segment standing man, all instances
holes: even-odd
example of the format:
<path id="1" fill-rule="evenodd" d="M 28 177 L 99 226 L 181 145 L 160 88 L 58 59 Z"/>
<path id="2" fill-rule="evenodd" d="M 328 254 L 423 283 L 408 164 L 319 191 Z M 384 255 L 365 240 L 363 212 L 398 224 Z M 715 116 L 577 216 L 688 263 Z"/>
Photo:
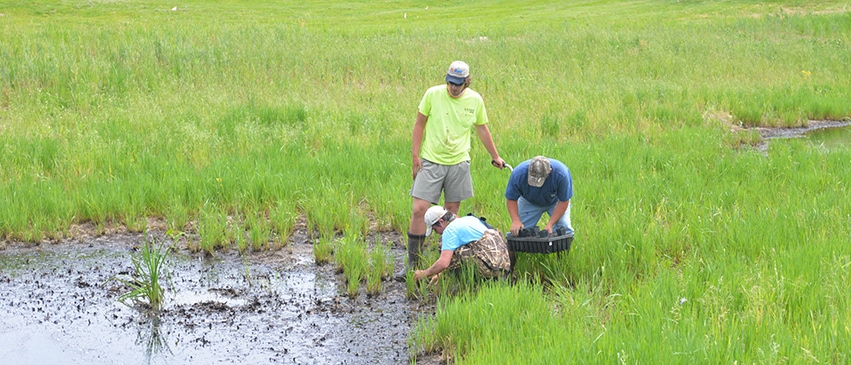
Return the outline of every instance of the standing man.
<path id="1" fill-rule="evenodd" d="M 573 194 L 572 179 L 568 168 L 560 161 L 542 156 L 537 156 L 518 165 L 512 172 L 505 194 L 507 201 L 507 208 L 512 221 L 510 231 L 512 235 L 518 235 L 519 230 L 529 227 L 535 227 L 545 211 L 550 215 L 544 229 L 552 235 L 553 230 L 562 227 L 566 229 L 567 233 L 572 234 L 573 230 L 570 220 L 570 199 Z"/>
<path id="2" fill-rule="evenodd" d="M 471 81 L 469 65 L 461 61 L 454 61 L 450 65 L 445 77 L 446 84 L 432 87 L 427 90 L 420 103 L 412 137 L 412 175 L 414 180 L 410 193 L 413 199 L 412 215 L 409 226 L 407 247 L 408 259 L 405 269 L 395 275 L 396 280 L 404 281 L 407 271 L 416 269 L 426 235 L 425 212 L 433 204 L 437 204 L 443 194 L 445 209 L 457 215 L 462 200 L 472 197 L 473 193 L 470 164 L 471 133 L 473 129 L 491 157 L 493 165 L 501 169 L 505 166 L 504 160 L 500 157 L 487 125 L 488 119 L 483 99 L 477 92 L 469 88 Z"/>
<path id="3" fill-rule="evenodd" d="M 510 270 L 510 260 L 507 247 L 501 233 L 497 230 L 488 228 L 478 217 L 472 216 L 459 217 L 440 206 L 433 206 L 427 210 L 424 216 L 424 222 L 427 227 L 426 235 L 430 235 L 432 230 L 442 235 L 440 257 L 428 268 L 424 270 L 415 270 L 414 275 L 415 281 L 431 276 L 433 281 L 445 270 L 458 268 L 465 262 L 471 262 L 475 264 L 478 273 L 484 277 L 497 277 L 507 275 Z"/>

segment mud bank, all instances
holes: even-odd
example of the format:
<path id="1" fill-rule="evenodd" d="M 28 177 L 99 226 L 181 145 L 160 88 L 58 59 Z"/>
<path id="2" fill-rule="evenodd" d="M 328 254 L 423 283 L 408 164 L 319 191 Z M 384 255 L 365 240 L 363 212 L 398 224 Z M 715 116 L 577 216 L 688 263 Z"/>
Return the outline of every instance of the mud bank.
<path id="1" fill-rule="evenodd" d="M 851 126 L 851 121 L 810 121 L 806 127 L 784 128 L 770 128 L 760 127 L 754 128 L 764 139 L 785 138 L 796 138 L 804 136 L 806 133 L 827 128 L 835 128 Z"/>
<path id="2" fill-rule="evenodd" d="M 851 121 L 810 121 L 806 127 L 782 128 L 775 128 L 757 127 L 751 129 L 758 132 L 763 139 L 764 140 L 755 146 L 761 151 L 766 152 L 768 147 L 768 141 L 775 139 L 798 138 L 806 137 L 809 133 L 827 129 L 838 128 L 842 128 L 851 126 Z"/>
<path id="3" fill-rule="evenodd" d="M 27 247 L 11 245 L 0 252 L 0 358 L 14 360 L 15 364 L 188 364 L 233 363 L 255 364 L 276 363 L 299 364 L 397 364 L 410 362 L 407 337 L 418 316 L 432 314 L 434 309 L 406 299 L 403 284 L 385 280 L 381 294 L 369 298 L 363 291 L 355 298 L 346 297 L 343 281 L 332 265 L 317 266 L 313 260 L 312 245 L 307 241 L 294 242 L 279 251 L 249 254 L 223 253 L 211 258 L 198 253 L 174 252 L 167 261 L 171 274 L 162 310 L 155 313 L 143 308 L 131 308 L 116 301 L 127 289 L 122 283 L 109 279 L 132 272 L 131 257 L 143 241 L 143 236 L 124 234 Z M 436 358 L 419 356 L 419 364 L 437 363 Z"/>

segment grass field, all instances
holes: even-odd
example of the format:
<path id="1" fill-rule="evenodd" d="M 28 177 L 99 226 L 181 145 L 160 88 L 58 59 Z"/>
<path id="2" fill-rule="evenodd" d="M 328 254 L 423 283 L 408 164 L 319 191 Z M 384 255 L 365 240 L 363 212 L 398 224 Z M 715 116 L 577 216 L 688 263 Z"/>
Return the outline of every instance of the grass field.
<path id="1" fill-rule="evenodd" d="M 851 118 L 851 2 L 754 1 L 410 2 L 309 2 L 1 1 L 0 14 L 0 237 L 35 242 L 68 236 L 71 224 L 90 222 L 103 230 L 118 224 L 143 232 L 150 217 L 163 219 L 174 232 L 188 231 L 198 249 L 262 249 L 283 244 L 301 215 L 320 237 L 361 237 L 372 229 L 406 231 L 410 213 L 410 142 L 417 104 L 426 88 L 441 83 L 449 62 L 459 58 L 471 64 L 474 88 L 484 96 L 494 139 L 502 157 L 511 165 L 540 154 L 562 160 L 571 170 L 576 188 L 571 213 L 577 236 L 567 256 L 519 255 L 517 285 L 495 284 L 458 296 L 439 296 L 437 314 L 422 321 L 411 340 L 428 350 L 443 349 L 459 363 L 848 363 L 851 346 L 851 220 L 849 148 L 820 149 L 801 141 L 770 142 L 767 153 L 750 147 L 761 139 L 754 131 L 732 132 L 733 127 L 804 125 L 810 120 Z M 493 169 L 482 145 L 473 140 L 472 165 L 476 196 L 462 204 L 461 212 L 477 212 L 502 229 L 509 225 L 503 195 L 509 172 Z M 352 245 L 355 256 L 369 255 Z"/>

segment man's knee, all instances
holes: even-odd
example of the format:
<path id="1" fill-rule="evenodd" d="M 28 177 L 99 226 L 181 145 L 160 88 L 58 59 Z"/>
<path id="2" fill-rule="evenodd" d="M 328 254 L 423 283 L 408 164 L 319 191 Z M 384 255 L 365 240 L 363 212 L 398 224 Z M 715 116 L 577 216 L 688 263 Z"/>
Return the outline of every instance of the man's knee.
<path id="1" fill-rule="evenodd" d="M 444 207 L 447 211 L 451 212 L 457 216 L 459 216 L 460 202 L 446 202 L 445 204 L 444 202 Z"/>
<path id="2" fill-rule="evenodd" d="M 423 218 L 431 203 L 427 201 L 419 199 L 414 199 L 412 211 L 412 216 L 414 217 Z"/>

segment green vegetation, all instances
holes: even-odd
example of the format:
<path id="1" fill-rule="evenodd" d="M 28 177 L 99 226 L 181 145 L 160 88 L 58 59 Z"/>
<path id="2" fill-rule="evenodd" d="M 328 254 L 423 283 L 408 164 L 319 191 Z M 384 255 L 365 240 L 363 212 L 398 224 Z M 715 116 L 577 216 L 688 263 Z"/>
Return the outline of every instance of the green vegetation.
<path id="1" fill-rule="evenodd" d="M 129 287 L 129 291 L 119 296 L 119 301 L 126 305 L 143 303 L 149 305 L 153 310 L 158 310 L 162 304 L 165 291 L 161 284 L 161 279 L 168 277 L 168 270 L 165 263 L 169 255 L 170 247 L 162 242 L 158 243 L 153 242 L 147 237 L 139 255 L 132 257 L 132 261 L 134 268 L 133 274 L 126 276 L 117 276 L 112 279 L 123 283 Z"/>
<path id="2" fill-rule="evenodd" d="M 144 232 L 147 218 L 164 218 L 173 233 L 188 231 L 189 245 L 201 251 L 262 249 L 283 245 L 302 216 L 310 232 L 326 245 L 317 262 L 329 261 L 334 237 L 343 237 L 365 269 L 371 261 L 363 238 L 369 230 L 406 232 L 410 213 L 410 138 L 418 101 L 427 87 L 439 84 L 450 61 L 461 58 L 471 64 L 474 88 L 484 96 L 495 141 L 503 158 L 513 165 L 540 153 L 566 162 L 576 182 L 571 216 L 578 235 L 569 255 L 518 255 L 518 284 L 490 283 L 475 290 L 455 290 L 447 277 L 438 287 L 408 286 L 409 295 L 437 294 L 435 318 L 424 318 L 413 335 L 418 348 L 444 351 L 460 363 L 846 363 L 851 342 L 851 217 L 849 147 L 815 148 L 801 140 L 771 142 L 765 152 L 752 147 L 761 140 L 753 131 L 732 132 L 739 127 L 804 125 L 809 120 L 850 118 L 851 110 L 851 7 L 844 1 L 743 1 L 417 2 L 291 2 L 193 1 L 175 6 L 156 1 L 3 2 L 0 19 L 0 235 L 7 240 L 39 241 L 69 236 L 72 223 L 91 222 L 102 231 L 115 224 Z M 509 225 L 502 195 L 509 173 L 491 168 L 486 151 L 474 140 L 472 165 L 476 195 L 460 208 L 486 216 L 497 228 Z"/>
<path id="3" fill-rule="evenodd" d="M 314 262 L 318 265 L 330 262 L 332 259 L 332 257 L 334 246 L 332 237 L 322 236 L 313 243 Z"/>
<path id="4" fill-rule="evenodd" d="M 355 235 L 343 237 L 340 241 L 335 252 L 335 259 L 339 270 L 344 273 L 347 283 L 347 294 L 351 297 L 357 296 L 362 279 L 366 277 L 366 271 L 368 263 L 366 249 L 366 245 L 360 237 Z"/>
<path id="5" fill-rule="evenodd" d="M 333 256 L 338 270 L 344 274 L 347 284 L 347 294 L 351 297 L 357 296 L 361 283 L 366 282 L 366 291 L 368 295 L 374 295 L 381 292 L 381 282 L 391 274 L 394 265 L 390 260 L 389 247 L 384 243 L 377 241 L 370 244 L 357 231 L 337 240 L 333 248 Z M 329 248 L 331 244 L 328 239 L 321 239 L 318 243 L 314 245 L 314 254 L 316 263 L 320 264 L 330 260 Z M 320 261 L 320 257 L 325 258 Z"/>
<path id="6" fill-rule="evenodd" d="M 392 243 L 377 242 L 373 244 L 369 254 L 369 268 L 365 274 L 367 282 L 367 293 L 371 295 L 376 295 L 380 293 L 382 288 L 381 283 L 385 278 L 389 278 L 393 271 L 394 266 L 390 254 L 390 246 Z"/>

